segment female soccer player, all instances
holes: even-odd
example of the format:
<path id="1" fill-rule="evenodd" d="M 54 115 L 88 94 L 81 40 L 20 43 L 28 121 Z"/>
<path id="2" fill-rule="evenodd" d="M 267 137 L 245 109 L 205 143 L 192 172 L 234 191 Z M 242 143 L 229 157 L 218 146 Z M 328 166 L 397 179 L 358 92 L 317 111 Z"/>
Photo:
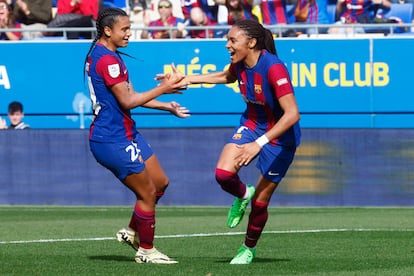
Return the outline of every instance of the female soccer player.
<path id="1" fill-rule="evenodd" d="M 127 46 L 131 35 L 129 18 L 125 11 L 117 8 L 106 8 L 100 12 L 96 22 L 97 35 L 90 48 L 85 60 L 91 98 L 95 117 L 91 125 L 89 138 L 91 152 L 99 163 L 108 169 L 125 185 L 135 194 L 137 200 L 134 207 L 134 211 L 127 229 L 121 229 L 117 234 L 118 241 L 130 244 L 136 251 L 135 260 L 139 263 L 158 263 L 167 264 L 176 263 L 176 261 L 161 253 L 154 247 L 155 215 L 155 205 L 157 201 L 163 194 L 169 183 L 168 179 L 150 146 L 136 129 L 135 123 L 131 116 L 130 110 L 138 106 L 166 110 L 180 118 L 189 117 L 189 111 L 175 102 L 166 103 L 155 100 L 160 94 L 179 93 L 180 81 L 184 78 L 173 65 L 173 73 L 167 75 L 157 87 L 145 92 L 139 93 L 135 92 L 129 78 L 126 66 L 122 59 L 118 48 Z"/>
<path id="2" fill-rule="evenodd" d="M 240 123 L 223 149 L 216 168 L 215 176 L 222 189 L 236 197 L 228 215 L 227 224 L 231 229 L 239 224 L 250 201 L 252 206 L 244 243 L 230 263 L 235 264 L 248 264 L 252 262 L 256 251 L 255 247 L 266 223 L 268 216 L 267 208 L 272 195 L 280 182 L 285 175 L 294 157 L 295 152 L 300 140 L 299 113 L 288 72 L 282 61 L 277 56 L 272 33 L 255 20 L 240 20 L 233 25 L 228 34 L 226 47 L 230 55 L 231 65 L 227 71 L 198 75 L 186 76 L 186 84 L 193 84 L 208 83 L 212 84 L 223 83 L 231 83 L 238 79 L 241 94 L 247 106 L 241 117 Z M 246 185 L 240 180 L 238 173 L 242 166 L 246 166 L 258 156 L 257 167 L 260 173 L 256 186 Z"/>

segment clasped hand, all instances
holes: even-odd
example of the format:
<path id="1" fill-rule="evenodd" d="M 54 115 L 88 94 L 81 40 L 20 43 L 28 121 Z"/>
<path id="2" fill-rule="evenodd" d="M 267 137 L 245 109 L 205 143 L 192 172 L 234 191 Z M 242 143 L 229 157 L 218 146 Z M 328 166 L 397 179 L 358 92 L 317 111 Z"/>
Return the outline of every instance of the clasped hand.
<path id="1" fill-rule="evenodd" d="M 187 81 L 184 75 L 177 69 L 173 63 L 171 65 L 172 69 L 172 73 L 161 74 L 157 74 L 155 78 L 155 80 L 161 81 L 161 85 L 167 85 L 171 87 L 171 93 L 176 94 L 182 94 L 182 90 L 185 90 L 187 85 Z"/>

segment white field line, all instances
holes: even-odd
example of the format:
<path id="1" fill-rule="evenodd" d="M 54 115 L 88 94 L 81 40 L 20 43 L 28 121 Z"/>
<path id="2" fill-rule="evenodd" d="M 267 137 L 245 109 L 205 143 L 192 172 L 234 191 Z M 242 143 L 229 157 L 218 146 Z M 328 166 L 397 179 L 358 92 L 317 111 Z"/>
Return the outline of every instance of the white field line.
<path id="1" fill-rule="evenodd" d="M 381 231 L 396 232 L 414 232 L 414 229 L 316 229 L 310 230 L 291 230 L 269 231 L 263 231 L 263 234 L 281 234 L 304 233 L 315 233 L 338 232 L 377 232 Z M 95 238 L 76 238 L 54 239 L 25 240 L 15 241 L 0 241 L 0 244 L 15 244 L 38 243 L 66 242 L 79 241 L 93 241 L 114 240 L 114 237 L 99 237 Z M 240 235 L 244 235 L 246 232 L 226 232 L 222 233 L 206 233 L 186 234 L 164 235 L 156 235 L 155 237 L 156 239 L 169 238 L 183 238 L 202 237 L 225 236 Z"/>

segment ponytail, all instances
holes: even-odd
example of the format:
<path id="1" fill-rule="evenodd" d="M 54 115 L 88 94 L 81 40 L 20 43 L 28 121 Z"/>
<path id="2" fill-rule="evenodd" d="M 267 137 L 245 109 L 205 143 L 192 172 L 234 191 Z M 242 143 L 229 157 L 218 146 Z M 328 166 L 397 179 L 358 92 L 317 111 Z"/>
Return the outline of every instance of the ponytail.
<path id="1" fill-rule="evenodd" d="M 277 56 L 277 53 L 274 40 L 273 35 L 271 31 L 263 27 L 260 23 L 255 20 L 248 19 L 246 20 L 241 20 L 236 22 L 233 26 L 237 26 L 246 33 L 246 35 L 252 38 L 255 38 L 257 42 L 255 48 L 255 49 L 260 50 L 264 49 L 273 54 Z"/>

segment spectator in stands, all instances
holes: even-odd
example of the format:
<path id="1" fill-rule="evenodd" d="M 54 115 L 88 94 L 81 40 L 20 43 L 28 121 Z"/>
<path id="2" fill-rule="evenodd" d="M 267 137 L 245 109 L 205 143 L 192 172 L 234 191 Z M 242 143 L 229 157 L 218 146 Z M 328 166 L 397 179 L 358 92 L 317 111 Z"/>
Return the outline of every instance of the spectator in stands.
<path id="1" fill-rule="evenodd" d="M 212 22 L 217 22 L 217 18 L 218 6 L 214 1 L 204 0 L 182 0 L 182 5 L 181 3 L 182 10 L 184 17 L 185 22 L 189 22 L 191 18 L 191 10 L 195 7 L 201 8 L 201 9 Z"/>
<path id="2" fill-rule="evenodd" d="M 350 24 L 360 23 L 365 24 L 372 23 L 375 16 L 376 11 L 380 8 L 388 8 L 391 6 L 391 2 L 388 0 L 338 0 L 337 5 L 336 12 L 339 16 L 341 22 L 347 24 L 352 23 Z"/>
<path id="3" fill-rule="evenodd" d="M 199 7 L 193 7 L 190 12 L 190 26 L 206 27 L 211 26 L 215 26 L 217 25 L 215 21 L 208 17 L 204 11 Z M 215 34 L 213 29 L 203 29 L 197 30 L 199 29 L 195 30 L 189 30 L 189 34 L 191 38 L 214 38 Z"/>
<path id="4" fill-rule="evenodd" d="M 232 25 L 238 21 L 241 20 L 249 19 L 258 20 L 256 16 L 252 13 L 253 4 L 254 0 L 225 0 L 223 2 L 228 12 L 227 15 L 227 22 L 225 22 L 229 25 Z M 218 3 L 222 3 L 217 1 L 216 1 Z"/>
<path id="5" fill-rule="evenodd" d="M 154 12 L 150 9 L 152 8 L 151 0 L 130 0 L 129 3 L 129 15 L 130 21 L 132 26 L 140 28 L 141 27 L 148 26 L 149 22 L 153 21 L 152 16 Z M 143 36 L 142 31 L 143 30 L 139 30 L 132 33 L 131 40 L 134 39 L 138 39 L 142 37 Z"/>
<path id="6" fill-rule="evenodd" d="M 294 14 L 295 16 L 295 23 L 316 24 L 330 24 L 327 10 L 328 0 L 297 0 L 293 3 L 296 5 Z M 324 28 L 309 28 L 302 31 L 308 34 L 321 33 L 327 33 L 328 27 Z"/>
<path id="7" fill-rule="evenodd" d="M 22 103 L 16 101 L 9 103 L 8 110 L 8 117 L 10 121 L 10 126 L 7 127 L 7 125 L 4 119 L 0 118 L 0 129 L 28 129 L 29 125 L 26 124 L 22 121 L 24 117 L 23 107 Z"/>
<path id="8" fill-rule="evenodd" d="M 262 0 L 260 4 L 261 10 L 261 14 L 263 22 L 262 23 L 266 25 L 286 24 L 290 23 L 288 21 L 286 9 L 286 5 L 285 0 Z"/>
<path id="9" fill-rule="evenodd" d="M 20 40 L 22 36 L 22 32 L 1 31 L 3 30 L 1 29 L 7 29 L 14 28 L 18 29 L 22 27 L 21 26 L 20 23 L 16 22 L 15 18 L 10 5 L 8 4 L 6 0 L 0 0 L 0 40 Z"/>
<path id="10" fill-rule="evenodd" d="M 147 9 L 147 4 L 146 0 L 130 0 L 128 1 L 130 10 L 134 12 L 140 12 L 146 9 Z"/>
<path id="11" fill-rule="evenodd" d="M 218 12 L 218 25 L 223 25 L 227 26 L 232 25 L 236 22 L 240 20 L 248 19 L 259 20 L 252 12 L 254 0 L 216 0 L 215 2 L 219 5 Z M 216 30 L 216 36 L 221 37 L 225 37 L 229 29 L 222 30 Z"/>
<path id="12" fill-rule="evenodd" d="M 172 3 L 168 0 L 159 0 L 158 5 L 159 19 L 152 21 L 148 24 L 147 23 L 148 27 L 160 27 L 164 26 L 173 27 L 178 27 L 178 29 L 174 30 L 167 29 L 163 30 L 148 30 L 150 31 L 144 30 L 141 34 L 141 38 L 146 39 L 151 38 L 156 39 L 177 38 L 181 38 L 185 37 L 186 33 L 184 26 L 184 22 L 182 18 L 178 18 L 173 15 L 173 7 Z"/>
<path id="13" fill-rule="evenodd" d="M 52 0 L 16 0 L 14 4 L 13 12 L 16 20 L 22 24 L 21 28 L 34 29 L 40 29 L 47 28 L 47 24 L 52 20 Z M 31 39 L 43 36 L 42 32 L 24 32 L 22 36 L 26 39 Z"/>
<path id="14" fill-rule="evenodd" d="M 391 2 L 388 0 L 338 0 L 336 7 L 336 13 L 339 17 L 339 21 L 336 22 L 336 24 L 355 24 L 359 23 L 364 24 L 368 24 L 372 23 L 375 17 L 376 11 L 380 8 L 386 8 L 391 6 Z M 338 33 L 340 34 L 345 33 L 365 33 L 364 28 L 339 28 L 333 27 L 329 29 L 329 33 L 333 34 Z"/>
<path id="15" fill-rule="evenodd" d="M 76 27 L 93 27 L 98 14 L 99 9 L 99 5 L 98 0 L 57 0 L 57 13 L 55 17 L 48 25 L 49 28 Z M 71 39 L 84 38 L 88 39 L 92 38 L 91 32 L 68 32 L 68 38 Z M 56 33 L 52 33 L 51 35 L 56 35 Z"/>

